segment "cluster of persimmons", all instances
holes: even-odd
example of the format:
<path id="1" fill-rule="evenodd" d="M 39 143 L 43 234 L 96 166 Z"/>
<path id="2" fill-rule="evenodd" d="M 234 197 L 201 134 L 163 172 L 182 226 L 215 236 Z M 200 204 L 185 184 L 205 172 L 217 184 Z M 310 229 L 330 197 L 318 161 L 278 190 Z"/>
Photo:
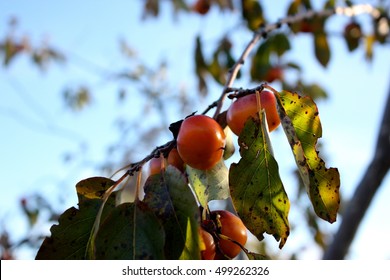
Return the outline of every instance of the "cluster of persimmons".
<path id="1" fill-rule="evenodd" d="M 150 175 L 159 174 L 164 166 L 171 165 L 184 172 L 186 165 L 199 170 L 210 170 L 222 159 L 225 147 L 226 137 L 224 130 L 216 120 L 206 115 L 191 115 L 182 121 L 176 139 L 176 146 L 171 150 L 166 158 L 162 156 L 152 158 L 149 162 L 149 169 Z M 247 234 L 246 227 L 238 216 L 226 210 L 214 210 L 202 216 L 202 220 L 200 228 L 200 235 L 203 241 L 203 244 L 201 253 L 202 259 L 231 259 L 237 256 L 247 241 Z M 253 93 L 237 98 L 229 107 L 226 114 L 226 122 L 231 131 L 238 136 L 239 136 L 248 118 L 256 115 L 263 109 L 265 110 L 268 129 L 271 133 L 280 124 L 280 120 L 277 110 L 276 99 L 274 95 L 271 91 L 264 90 L 259 93 Z"/>

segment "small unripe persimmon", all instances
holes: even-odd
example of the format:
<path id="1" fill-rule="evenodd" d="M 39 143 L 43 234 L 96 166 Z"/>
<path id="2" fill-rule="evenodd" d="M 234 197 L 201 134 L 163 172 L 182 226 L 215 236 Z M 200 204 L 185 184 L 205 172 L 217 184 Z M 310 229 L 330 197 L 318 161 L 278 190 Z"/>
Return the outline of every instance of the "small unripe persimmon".
<path id="1" fill-rule="evenodd" d="M 264 79 L 268 82 L 271 83 L 276 80 L 282 80 L 284 76 L 284 72 L 282 67 L 280 66 L 273 66 L 275 67 L 271 67 L 267 72 Z"/>
<path id="2" fill-rule="evenodd" d="M 152 158 L 149 162 L 149 174 L 151 175 L 160 174 L 161 170 L 165 165 L 164 158 L 160 157 L 156 158 Z M 164 162 L 164 166 L 163 164 Z"/>
<path id="3" fill-rule="evenodd" d="M 174 148 L 169 152 L 167 160 L 169 166 L 170 165 L 171 165 L 175 167 L 182 172 L 184 171 L 185 165 L 184 161 L 182 159 L 179 154 L 177 150 L 177 148 Z"/>
<path id="4" fill-rule="evenodd" d="M 244 127 L 245 123 L 249 117 L 254 116 L 258 113 L 259 110 L 255 94 L 250 94 L 237 99 L 236 101 L 232 103 L 227 112 L 226 119 L 228 125 L 234 134 L 239 135 Z M 269 131 L 271 132 L 278 127 L 280 123 L 280 119 L 277 110 L 276 99 L 273 93 L 265 90 L 260 93 L 261 108 L 265 109 L 268 127 Z"/>
<path id="5" fill-rule="evenodd" d="M 215 166 L 222 158 L 225 145 L 225 139 L 226 137 L 222 128 L 213 118 L 203 115 L 195 115 L 185 119 L 182 123 L 177 138 L 177 149 L 180 156 L 186 164 L 193 168 L 201 170 L 208 170 Z"/>

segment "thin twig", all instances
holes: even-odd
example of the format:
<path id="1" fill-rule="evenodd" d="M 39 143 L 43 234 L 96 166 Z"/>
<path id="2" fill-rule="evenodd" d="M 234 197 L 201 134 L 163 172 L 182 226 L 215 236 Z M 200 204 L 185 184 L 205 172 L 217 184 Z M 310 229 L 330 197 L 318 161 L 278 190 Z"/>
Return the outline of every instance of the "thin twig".
<path id="1" fill-rule="evenodd" d="M 155 157 L 159 157 L 161 153 L 165 156 L 167 156 L 169 152 L 173 148 L 176 143 L 176 141 L 175 140 L 171 140 L 163 145 L 156 147 L 151 153 L 141 160 L 137 162 L 128 165 L 127 168 L 129 168 L 126 172 L 127 175 L 130 176 L 134 175 L 134 172 L 136 172 L 140 170 L 144 164 L 150 160 Z"/>

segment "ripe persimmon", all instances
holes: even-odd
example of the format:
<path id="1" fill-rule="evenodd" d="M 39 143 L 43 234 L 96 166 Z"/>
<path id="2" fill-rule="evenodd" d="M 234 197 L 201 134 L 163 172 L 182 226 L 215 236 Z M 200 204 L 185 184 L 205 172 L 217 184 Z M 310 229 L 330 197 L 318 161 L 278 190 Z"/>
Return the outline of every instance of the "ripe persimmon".
<path id="1" fill-rule="evenodd" d="M 220 234 L 228 237 L 243 246 L 244 246 L 247 240 L 247 231 L 245 226 L 240 218 L 232 213 L 228 211 L 224 210 L 216 210 L 211 212 L 211 217 L 220 227 L 218 230 Z M 231 258 L 235 257 L 241 252 L 241 247 L 230 240 L 224 239 L 221 237 L 218 242 L 219 246 L 218 247 L 221 251 L 221 253 Z"/>
<path id="2" fill-rule="evenodd" d="M 214 240 L 214 239 L 211 234 L 202 228 L 200 228 L 200 237 L 201 237 L 204 244 L 204 248 L 202 248 L 201 252 L 201 256 L 202 260 L 212 260 L 215 258 L 216 252 L 216 246 Z"/>
<path id="3" fill-rule="evenodd" d="M 226 119 L 228 125 L 234 134 L 239 135 L 244 127 L 245 123 L 250 116 L 255 116 L 259 110 L 255 94 L 251 94 L 239 98 L 234 102 L 232 103 L 227 112 Z M 268 127 L 269 131 L 271 132 L 278 127 L 280 123 L 280 119 L 277 110 L 276 99 L 273 93 L 265 90 L 260 93 L 261 108 L 265 109 Z"/>
<path id="4" fill-rule="evenodd" d="M 165 163 L 165 161 L 163 166 L 163 162 L 165 159 L 161 157 L 157 157 L 159 158 L 152 158 L 149 162 L 149 174 L 151 175 L 160 174 L 162 168 L 164 167 Z"/>
<path id="5" fill-rule="evenodd" d="M 180 156 L 184 162 L 193 168 L 201 170 L 208 170 L 215 166 L 222 158 L 225 144 L 225 139 L 226 137 L 222 128 L 213 118 L 203 115 L 195 115 L 187 118 L 182 122 L 177 138 L 177 149 Z"/>

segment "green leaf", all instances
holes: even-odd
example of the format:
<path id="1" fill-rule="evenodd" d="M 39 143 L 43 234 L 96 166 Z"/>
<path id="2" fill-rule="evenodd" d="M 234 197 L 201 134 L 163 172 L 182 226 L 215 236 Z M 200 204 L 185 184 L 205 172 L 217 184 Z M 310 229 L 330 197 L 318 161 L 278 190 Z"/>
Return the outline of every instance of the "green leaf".
<path id="1" fill-rule="evenodd" d="M 278 108 L 282 126 L 288 139 L 297 164 L 298 169 L 316 213 L 321 218 L 331 223 L 335 222 L 340 202 L 339 192 L 340 182 L 339 174 L 337 168 L 326 168 L 325 163 L 319 156 L 316 148 L 317 140 L 322 137 L 322 130 L 318 111 L 316 105 L 310 97 L 303 97 L 295 93 L 283 91 L 275 95 L 277 96 Z"/>
<path id="2" fill-rule="evenodd" d="M 313 84 L 307 84 L 302 81 L 298 81 L 294 89 L 296 90 L 300 90 L 303 92 L 305 92 L 305 94 L 316 100 L 319 99 L 323 98 L 324 99 L 328 97 L 328 96 L 325 90 L 319 85 L 315 83 Z"/>
<path id="3" fill-rule="evenodd" d="M 222 158 L 212 169 L 208 170 L 200 170 L 192 168 L 188 166 L 187 167 L 188 178 L 191 186 L 197 196 L 199 202 L 202 206 L 206 208 L 209 201 L 214 200 L 222 200 L 228 198 L 229 196 L 228 170 Z"/>
<path id="4" fill-rule="evenodd" d="M 252 59 L 251 64 L 251 78 L 256 81 L 262 81 L 267 80 L 267 76 L 270 69 L 276 67 L 271 62 L 274 57 L 279 58 L 287 51 L 291 48 L 289 40 L 286 35 L 281 33 L 277 33 L 277 34 L 270 36 L 260 45 Z"/>
<path id="5" fill-rule="evenodd" d="M 224 37 L 220 42 L 213 54 L 213 58 L 211 62 L 208 67 L 209 72 L 217 82 L 223 85 L 226 81 L 226 77 L 227 73 L 235 63 L 235 60 L 231 53 L 232 44 L 228 37 Z M 241 75 L 240 71 L 237 76 L 237 79 L 239 79 Z"/>
<path id="6" fill-rule="evenodd" d="M 245 225 L 255 236 L 261 240 L 264 238 L 263 232 L 273 235 L 278 242 L 280 239 L 279 248 L 283 247 L 289 234 L 289 228 L 288 215 L 290 204 L 282 182 L 279 175 L 278 164 L 272 155 L 272 151 L 266 129 L 265 118 L 263 115 L 262 120 L 262 125 L 258 118 L 254 119 L 250 118 L 246 123 L 244 128 L 238 139 L 241 158 L 238 164 L 233 163 L 230 168 L 229 179 L 232 200 L 240 217 L 243 221 Z"/>
<path id="7" fill-rule="evenodd" d="M 195 51 L 194 57 L 195 61 L 195 70 L 198 80 L 198 89 L 201 94 L 206 95 L 207 93 L 207 86 L 206 79 L 208 71 L 208 67 L 205 61 L 202 49 L 202 42 L 200 36 L 196 36 Z"/>
<path id="8" fill-rule="evenodd" d="M 290 44 L 288 37 L 283 33 L 278 33 L 274 35 L 274 36 L 270 38 L 272 42 L 272 47 L 273 51 L 277 54 L 278 57 L 281 57 L 286 51 L 290 50 L 291 47 Z"/>
<path id="9" fill-rule="evenodd" d="M 150 176 L 145 183 L 145 194 L 144 201 L 160 220 L 164 228 L 166 237 L 164 250 L 166 259 L 176 259 L 180 258 L 191 259 L 200 259 L 200 251 L 198 239 L 198 230 L 200 223 L 200 217 L 197 203 L 184 175 L 178 170 L 171 166 L 167 166 L 166 171 L 161 174 Z"/>
<path id="10" fill-rule="evenodd" d="M 322 66 L 326 67 L 330 59 L 330 50 L 327 38 L 327 35 L 323 32 L 315 32 L 314 35 L 314 41 L 315 55 L 318 61 Z"/>
<path id="11" fill-rule="evenodd" d="M 123 259 L 135 260 L 156 259 L 164 259 L 164 231 L 159 221 L 152 211 L 141 201 L 136 200 L 134 203 L 124 203 L 113 209 L 101 225 L 97 234 L 95 242 L 95 255 L 96 259 L 114 260 Z"/>
<path id="12" fill-rule="evenodd" d="M 36 259 L 54 259 L 58 260 L 75 259 L 85 259 L 87 255 L 87 246 L 96 217 L 102 204 L 102 197 L 105 191 L 115 182 L 107 178 L 99 177 L 93 177 L 79 182 L 76 186 L 78 192 L 79 204 L 79 209 L 72 207 L 67 210 L 60 216 L 58 225 L 53 225 L 50 230 L 52 236 L 45 238 L 37 254 Z M 105 217 L 109 211 L 115 207 L 115 195 L 112 195 L 106 202 L 102 217 Z"/>
<path id="13" fill-rule="evenodd" d="M 268 39 L 267 41 L 266 39 L 259 47 L 256 52 L 252 59 L 251 63 L 251 67 L 250 71 L 251 79 L 255 81 L 263 81 L 268 71 L 271 66 L 270 63 L 271 50 Z"/>
<path id="14" fill-rule="evenodd" d="M 265 23 L 265 20 L 263 14 L 263 10 L 261 5 L 258 1 L 248 0 L 242 0 L 242 16 L 244 20 L 246 20 L 248 28 L 254 31 L 258 29 L 261 25 Z"/>

